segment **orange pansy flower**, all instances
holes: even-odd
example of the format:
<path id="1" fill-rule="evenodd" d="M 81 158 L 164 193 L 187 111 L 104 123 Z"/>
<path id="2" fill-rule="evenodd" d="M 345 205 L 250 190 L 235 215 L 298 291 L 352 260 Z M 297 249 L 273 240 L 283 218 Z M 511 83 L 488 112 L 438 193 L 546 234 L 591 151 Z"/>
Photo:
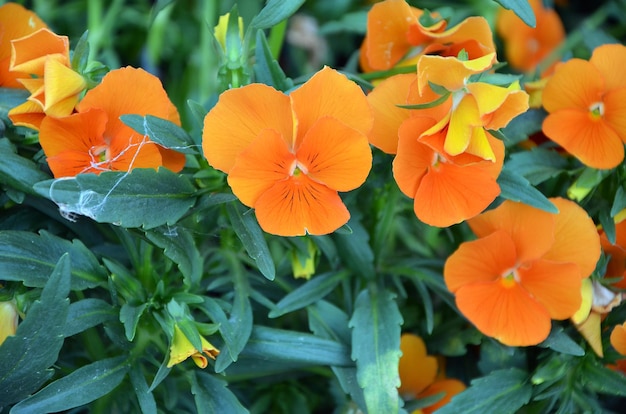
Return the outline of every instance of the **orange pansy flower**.
<path id="1" fill-rule="evenodd" d="M 463 243 L 448 259 L 444 267 L 444 281 L 454 295 L 458 308 L 480 331 L 510 346 L 524 346 L 535 345 L 547 338 L 551 327 L 551 319 L 562 320 L 572 317 L 581 306 L 581 281 L 592 273 L 600 254 L 600 241 L 593 222 L 584 210 L 572 201 L 560 198 L 550 199 L 559 210 L 559 214 L 553 214 L 522 204 L 507 200 L 496 208 L 467 221 L 478 239 Z"/>
<path id="2" fill-rule="evenodd" d="M 613 329 L 610 336 L 610 340 L 611 344 L 616 351 L 620 354 L 626 356 L 626 322 L 621 325 L 616 325 Z"/>
<path id="3" fill-rule="evenodd" d="M 554 74 L 549 80 L 544 89 L 542 98 L 544 108 L 550 113 L 545 119 L 542 126 L 544 133 L 587 166 L 600 169 L 610 169 L 620 164 L 624 158 L 624 143 L 626 143 L 626 74 L 623 69 L 626 65 L 626 46 L 615 44 L 606 44 L 595 49 L 589 61 L 575 58 L 557 66 Z"/>
<path id="4" fill-rule="evenodd" d="M 529 0 L 536 19 L 536 24 L 534 28 L 527 25 L 511 10 L 501 9 L 496 18 L 496 30 L 499 36 L 504 40 L 506 61 L 514 69 L 520 71 L 530 71 L 557 46 L 565 39 L 565 31 L 561 19 L 554 9 L 544 7 L 542 0 Z"/>
<path id="5" fill-rule="evenodd" d="M 46 116 L 61 117 L 69 115 L 73 112 L 81 93 L 88 87 L 85 79 L 71 68 L 69 53 L 69 39 L 65 36 L 58 36 L 45 27 L 25 37 L 12 41 L 13 53 L 11 60 L 10 71 L 30 74 L 19 81 L 31 94 L 27 101 L 9 111 L 9 116 L 14 124 L 39 129 L 41 122 Z"/>
<path id="6" fill-rule="evenodd" d="M 33 12 L 16 3 L 6 3 L 0 7 L 0 87 L 20 88 L 24 87 L 16 79 L 28 77 L 26 73 L 10 72 L 9 69 L 12 52 L 11 43 L 12 40 L 21 38 L 30 34 L 41 28 L 47 27 L 45 23 Z"/>
<path id="7" fill-rule="evenodd" d="M 146 136 L 140 134 L 124 124 L 118 117 L 125 114 L 151 115 L 169 120 L 180 126 L 180 120 L 176 108 L 169 99 L 158 78 L 141 69 L 126 67 L 109 72 L 99 85 L 89 91 L 77 106 L 77 113 L 63 118 L 45 117 L 41 123 L 40 134 L 40 143 L 47 157 L 49 165 L 55 177 L 69 177 L 84 173 L 99 173 L 103 171 L 128 171 L 134 168 L 156 168 L 163 166 L 177 172 L 183 168 L 185 161 L 185 155 L 156 144 Z"/>
<path id="8" fill-rule="evenodd" d="M 461 222 L 482 212 L 501 192 L 496 180 L 502 168 L 504 156 L 504 144 L 488 134 L 489 145 L 495 150 L 496 163 L 465 154 L 454 156 L 447 155 L 443 147 L 447 130 L 445 129 L 431 136 L 419 139 L 422 133 L 432 127 L 436 123 L 432 118 L 414 116 L 405 121 L 398 130 L 399 137 L 398 152 L 393 164 L 394 177 L 399 187 L 404 194 L 414 199 L 414 210 L 417 217 L 423 222 L 434 226 L 445 227 Z"/>
<path id="9" fill-rule="evenodd" d="M 413 413 L 431 414 L 449 402 L 453 396 L 465 390 L 466 386 L 459 380 L 446 378 L 444 373 L 438 373 L 439 368 L 437 358 L 428 355 L 424 341 L 417 335 L 406 333 L 401 335 L 400 347 L 402 355 L 399 361 L 399 374 L 401 382 L 399 393 L 406 398 L 416 398 L 421 399 L 441 393 L 446 393 L 440 400 L 433 404 L 415 411 Z"/>
<path id="10" fill-rule="evenodd" d="M 246 205 L 255 209 L 259 224 L 266 232 L 286 236 L 331 233 L 349 220 L 349 213 L 337 192 L 354 190 L 365 181 L 371 167 L 372 157 L 367 137 L 372 125 L 371 111 L 363 93 L 357 85 L 333 69 L 325 67 L 290 95 L 286 95 L 266 85 L 253 84 L 224 92 L 216 105 L 204 119 L 203 151 L 211 166 L 228 174 L 228 182 L 234 194 Z"/>

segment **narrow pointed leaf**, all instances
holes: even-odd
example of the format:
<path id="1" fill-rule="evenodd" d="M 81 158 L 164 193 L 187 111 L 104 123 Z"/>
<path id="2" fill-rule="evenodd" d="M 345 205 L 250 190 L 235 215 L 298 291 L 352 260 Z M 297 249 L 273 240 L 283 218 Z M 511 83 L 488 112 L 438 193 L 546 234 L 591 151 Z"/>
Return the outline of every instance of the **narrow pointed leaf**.
<path id="1" fill-rule="evenodd" d="M 177 264 L 183 276 L 186 285 L 190 286 L 199 284 L 203 269 L 203 261 L 190 230 L 180 226 L 171 228 L 169 227 L 154 229 L 146 232 L 146 236 L 157 246 L 163 249 L 165 255 Z"/>
<path id="2" fill-rule="evenodd" d="M 139 115 L 130 114 L 120 116 L 120 120 L 140 134 L 148 136 L 153 141 L 163 146 L 185 154 L 199 154 L 199 148 L 195 143 L 191 136 L 181 127 L 167 120 L 150 115 L 143 116 Z"/>
<path id="3" fill-rule="evenodd" d="M 551 213 L 558 213 L 558 209 L 549 199 L 533 186 L 523 177 L 505 167 L 501 172 L 497 180 L 501 190 L 500 197 L 529 205 Z"/>
<path id="4" fill-rule="evenodd" d="M 119 316 L 115 308 L 111 305 L 103 300 L 94 298 L 87 298 L 71 304 L 70 306 L 66 324 L 64 330 L 64 336 L 68 337 L 84 331 L 90 328 L 105 322 L 117 320 Z"/>
<path id="5" fill-rule="evenodd" d="M 36 194 L 32 187 L 38 182 L 50 179 L 50 177 L 42 171 L 39 168 L 34 162 L 15 153 L 9 140 L 3 137 L 0 141 L 0 182 L 2 186 L 15 189 L 28 194 Z"/>
<path id="6" fill-rule="evenodd" d="M 259 29 L 267 29 L 279 23 L 294 14 L 304 2 L 304 0 L 269 0 L 265 6 L 253 19 L 250 24 L 251 27 Z"/>
<path id="7" fill-rule="evenodd" d="M 137 397 L 142 414 L 157 414 L 157 406 L 155 398 L 149 389 L 145 378 L 139 365 L 136 365 L 131 368 L 129 372 L 129 377 L 134 390 Z"/>
<path id="8" fill-rule="evenodd" d="M 197 372 L 190 376 L 191 384 L 191 391 L 195 399 L 197 409 L 199 413 L 216 414 L 228 413 L 231 414 L 245 414 L 249 411 L 242 405 L 234 394 L 227 387 L 228 383 L 215 377 L 202 373 Z"/>

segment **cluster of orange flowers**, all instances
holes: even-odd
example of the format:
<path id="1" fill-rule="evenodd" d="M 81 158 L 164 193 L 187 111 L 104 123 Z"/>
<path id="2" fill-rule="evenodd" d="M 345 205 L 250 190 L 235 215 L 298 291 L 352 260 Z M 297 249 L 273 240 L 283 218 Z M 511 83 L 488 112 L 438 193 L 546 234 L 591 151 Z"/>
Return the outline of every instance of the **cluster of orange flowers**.
<path id="1" fill-rule="evenodd" d="M 409 6 L 405 0 L 386 0 L 372 6 L 360 55 L 361 68 L 366 72 L 383 71 L 402 66 L 415 66 L 414 73 L 397 74 L 378 81 L 369 94 L 338 71 L 325 67 L 289 95 L 262 84 L 251 84 L 224 92 L 204 120 L 202 148 L 210 166 L 227 174 L 229 186 L 242 203 L 255 210 L 259 224 L 266 232 L 283 236 L 330 234 L 348 222 L 350 214 L 338 193 L 354 190 L 364 183 L 372 166 L 372 146 L 393 156 L 393 176 L 400 190 L 413 201 L 415 216 L 428 225 L 445 227 L 466 221 L 477 239 L 463 243 L 445 263 L 444 278 L 461 312 L 483 333 L 511 346 L 536 345 L 548 337 L 552 320 L 571 319 L 597 350 L 599 318 L 622 299 L 615 289 L 626 287 L 626 281 L 617 282 L 607 299 L 598 283 L 590 279 L 602 250 L 611 256 L 606 277 L 625 277 L 626 220 L 618 224 L 616 245 L 609 244 L 585 211 L 574 202 L 558 197 L 551 200 L 560 211 L 556 215 L 509 200 L 484 213 L 501 192 L 497 179 L 504 165 L 505 145 L 492 134 L 529 108 L 529 96 L 515 79 L 493 76 L 497 59 L 493 33 L 486 18 L 470 16 L 451 28 L 442 16 Z M 10 2 L 0 8 L 0 86 L 25 88 L 31 96 L 8 113 L 14 124 L 36 129 L 50 168 L 56 178 L 87 173 L 165 167 L 177 172 L 185 167 L 185 155 L 161 146 L 122 123 L 119 117 L 125 114 L 153 115 L 180 125 L 179 114 L 157 78 L 143 70 L 129 67 L 110 71 L 94 88 L 70 59 L 68 38 L 54 34 L 32 13 Z M 589 60 L 573 59 L 546 69 L 542 105 L 549 114 L 543 124 L 543 133 L 587 166 L 610 169 L 623 162 L 626 137 L 626 46 L 609 44 L 596 49 Z M 506 44 L 507 59 L 514 70 L 531 71 L 565 36 L 557 15 L 538 0 L 531 2 L 538 20 L 536 29 L 529 29 L 508 11 L 500 15 L 497 30 Z M 626 354 L 626 326 L 616 327 L 611 339 L 616 349 Z M 430 383 L 410 389 L 414 395 L 441 389 Z M 405 373 L 401 392 L 409 391 L 410 378 Z M 420 358 L 427 358 L 423 344 L 418 345 Z"/>

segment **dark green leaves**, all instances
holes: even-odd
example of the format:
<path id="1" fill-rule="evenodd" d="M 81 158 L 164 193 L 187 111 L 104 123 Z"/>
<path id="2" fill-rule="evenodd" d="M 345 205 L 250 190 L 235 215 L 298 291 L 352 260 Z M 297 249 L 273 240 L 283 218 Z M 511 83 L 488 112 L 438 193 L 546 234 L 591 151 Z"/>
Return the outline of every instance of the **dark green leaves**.
<path id="1" fill-rule="evenodd" d="M 173 149 L 179 152 L 187 154 L 196 154 L 200 151 L 192 138 L 186 131 L 177 125 L 167 120 L 150 115 L 143 116 L 130 114 L 120 116 L 120 120 L 141 134 L 147 136 L 153 141 L 167 148 Z"/>
<path id="2" fill-rule="evenodd" d="M 250 24 L 251 27 L 259 29 L 266 29 L 279 23 L 295 13 L 304 2 L 304 0 L 269 0 L 264 8 L 253 19 Z"/>
<path id="3" fill-rule="evenodd" d="M 546 211 L 552 213 L 558 213 L 558 210 L 547 197 L 534 187 L 523 177 L 505 167 L 501 172 L 497 180 L 501 190 L 500 196 L 506 199 L 523 203 Z"/>
<path id="4" fill-rule="evenodd" d="M 533 28 L 536 26 L 536 19 L 533 11 L 528 1 L 529 0 L 494 0 L 498 3 L 503 7 L 507 9 L 511 10 L 517 15 L 529 26 Z"/>
<path id="5" fill-rule="evenodd" d="M 43 173 L 34 162 L 15 153 L 8 139 L 2 138 L 0 142 L 0 182 L 3 186 L 8 186 L 25 193 L 32 194 L 36 194 L 32 187 L 37 183 L 50 178 L 47 174 Z M 0 97 L 0 102 L 2 102 L 2 97 Z"/>
<path id="6" fill-rule="evenodd" d="M 55 202 L 59 207 L 62 213 L 70 217 L 73 213 L 89 217 L 99 222 L 111 223 L 124 227 L 143 227 L 147 229 L 167 224 L 173 224 L 183 216 L 195 202 L 194 188 L 187 178 L 162 167 L 158 170 L 137 168 L 128 173 L 124 172 L 104 172 L 99 175 L 91 174 L 82 174 L 70 179 L 51 180 L 40 183 L 34 187 L 37 192 Z"/>

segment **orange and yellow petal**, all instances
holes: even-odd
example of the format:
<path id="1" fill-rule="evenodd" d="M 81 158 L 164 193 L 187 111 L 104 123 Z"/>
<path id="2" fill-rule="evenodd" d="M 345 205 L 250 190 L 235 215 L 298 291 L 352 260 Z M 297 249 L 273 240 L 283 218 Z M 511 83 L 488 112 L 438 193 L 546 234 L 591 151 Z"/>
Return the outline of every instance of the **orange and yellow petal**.
<path id="1" fill-rule="evenodd" d="M 135 168 L 152 168 L 156 169 L 163 165 L 158 145 L 151 141 L 145 136 L 135 133 L 126 136 L 122 135 L 117 135 L 111 138 L 110 145 L 110 155 L 106 161 L 103 161 L 101 166 L 103 170 L 124 171 L 129 171 Z"/>
<path id="2" fill-rule="evenodd" d="M 220 351 L 207 341 L 204 337 L 200 336 L 202 347 L 202 351 L 197 350 L 191 343 L 179 327 L 178 325 L 174 325 L 174 332 L 170 349 L 170 354 L 167 366 L 169 368 L 191 357 L 196 365 L 200 368 L 205 368 L 208 364 L 207 356 L 208 357 L 214 360 Z"/>
<path id="3" fill-rule="evenodd" d="M 56 54 L 62 56 L 63 63 L 69 64 L 69 40 L 67 36 L 59 36 L 46 28 L 42 28 L 35 32 L 22 38 L 14 40 L 12 44 L 13 51 L 11 61 L 10 70 L 14 71 L 43 76 L 47 56 Z"/>
<path id="4" fill-rule="evenodd" d="M 565 109 L 577 109 L 581 111 L 589 111 L 590 106 L 601 101 L 602 95 L 605 91 L 605 83 L 601 73 L 592 63 L 580 59 L 574 58 L 556 67 L 554 75 L 549 79 L 543 90 L 542 97 L 542 102 L 545 109 L 550 113 Z"/>
<path id="5" fill-rule="evenodd" d="M 372 111 L 362 90 L 358 85 L 339 72 L 326 66 L 301 86 L 290 94 L 291 105 L 296 118 L 297 134 L 293 138 L 293 148 L 298 148 L 307 132 L 320 118 L 328 116 L 336 119 L 365 135 L 369 134 L 373 123 Z"/>
<path id="6" fill-rule="evenodd" d="M 624 160 L 624 143 L 612 128 L 601 118 L 593 118 L 589 111 L 577 109 L 562 109 L 548 115 L 544 120 L 542 127 L 544 134 L 577 158 L 584 164 L 593 168 L 602 169 L 610 169 L 619 165 Z"/>
<path id="7" fill-rule="evenodd" d="M 533 298 L 547 310 L 552 319 L 562 320 L 572 317 L 580 307 L 582 302 L 581 287 L 581 281 L 577 266 L 572 263 L 563 263 L 546 260 L 535 260 L 531 264 L 518 267 L 518 272 L 521 286 L 531 294 Z"/>
<path id="8" fill-rule="evenodd" d="M 44 77 L 44 85 L 45 101 L 44 110 L 47 115 L 58 117 L 66 116 L 70 114 L 78 100 L 78 94 L 88 87 L 85 79 L 79 74 L 67 66 L 57 59 L 48 59 L 45 64 Z M 73 105 L 67 105 L 61 110 L 51 111 L 59 102 L 68 101 L 68 98 L 73 98 Z"/>
<path id="9" fill-rule="evenodd" d="M 589 62 L 597 68 L 601 74 L 605 82 L 605 86 L 606 90 L 612 90 L 626 87 L 626 74 L 624 70 L 626 63 L 626 46 L 619 44 L 605 44 L 595 48 Z"/>
<path id="10" fill-rule="evenodd" d="M 548 337 L 551 327 L 551 320 L 548 311 L 540 304 L 532 298 L 530 294 L 517 283 L 504 283 L 500 281 L 468 284 L 459 288 L 456 293 L 456 303 L 461 313 L 483 333 L 496 339 L 508 346 L 529 346 L 536 345 Z"/>
<path id="11" fill-rule="evenodd" d="M 40 131 L 40 143 L 45 153 L 49 157 L 54 156 L 67 150 L 81 151 L 88 153 L 91 148 L 105 145 L 104 134 L 108 118 L 106 113 L 101 110 L 93 110 L 83 113 L 79 113 L 63 118 L 59 118 L 47 117 L 42 123 Z"/>
<path id="12" fill-rule="evenodd" d="M 240 88 L 228 90 L 221 95 L 217 104 L 205 117 L 204 122 L 202 145 L 204 154 L 210 165 L 219 170 L 228 173 L 233 166 L 237 155 L 247 147 L 263 130 L 268 129 L 274 130 L 284 138 L 287 142 L 291 142 L 294 126 L 290 98 L 282 93 L 268 86 L 261 84 L 252 84 Z"/>
<path id="13" fill-rule="evenodd" d="M 475 99 L 479 114 L 483 121 L 482 125 L 487 129 L 497 130 L 504 127 L 514 118 L 518 115 L 528 110 L 528 94 L 520 89 L 519 83 L 515 82 L 508 87 L 503 87 L 481 82 L 476 82 L 467 84 L 467 89 Z"/>
<path id="14" fill-rule="evenodd" d="M 399 362 L 399 373 L 401 384 L 398 391 L 403 395 L 415 397 L 423 391 L 435 381 L 438 369 L 437 358 L 427 355 L 426 347 L 423 340 L 419 336 L 408 333 L 403 333 L 400 339 L 400 349 L 402 352 Z"/>
<path id="15" fill-rule="evenodd" d="M 456 57 L 447 57 L 432 55 L 427 55 L 423 56 L 419 59 L 417 67 L 418 75 L 418 84 L 420 91 L 424 89 L 429 82 L 443 87 L 450 91 L 456 91 L 462 89 L 465 85 L 467 78 L 472 75 L 488 70 L 495 61 L 496 54 L 493 52 L 484 56 L 471 60 L 461 60 Z"/>
<path id="16" fill-rule="evenodd" d="M 554 243 L 549 250 L 543 257 L 543 259 L 561 262 L 574 263 L 578 266 L 581 278 L 586 278 L 593 272 L 600 257 L 601 248 L 600 239 L 595 225 L 585 210 L 572 201 L 560 197 L 549 199 L 558 208 L 559 212 L 555 217 L 555 238 Z"/>
<path id="17" fill-rule="evenodd" d="M 322 117 L 307 132 L 296 154 L 299 163 L 307 170 L 307 174 L 310 178 L 338 191 L 344 192 L 352 190 L 363 184 L 371 168 L 372 162 L 372 156 L 367 137 L 360 132 L 331 117 Z"/>
<path id="18" fill-rule="evenodd" d="M 337 192 L 325 186 L 310 179 L 304 173 L 276 183 L 262 194 L 257 200 L 254 207 L 259 224 L 263 230 L 269 233 L 281 236 L 321 235 L 331 233 L 348 222 L 350 215 Z"/>
<path id="19" fill-rule="evenodd" d="M 495 46 L 491 29 L 489 22 L 484 17 L 478 16 L 470 16 L 462 21 L 458 24 L 442 32 L 431 34 L 434 40 L 441 44 L 457 44 L 466 42 L 470 40 L 478 45 L 482 52 L 479 56 L 474 54 L 470 54 L 470 59 L 475 59 L 487 55 L 493 55 L 489 58 L 493 64 L 495 61 Z"/>
<path id="20" fill-rule="evenodd" d="M 277 182 L 288 179 L 290 175 L 290 168 L 295 168 L 296 157 L 289 149 L 283 137 L 273 130 L 266 129 L 243 151 L 238 155 L 228 177 L 228 182 L 234 193 L 242 203 L 250 207 L 255 207 L 257 199 Z"/>
<path id="21" fill-rule="evenodd" d="M 419 398 L 425 398 L 436 395 L 441 393 L 445 393 L 443 397 L 433 404 L 422 408 L 421 411 L 424 414 L 431 414 L 451 401 L 454 396 L 462 392 L 467 388 L 465 384 L 459 380 L 446 378 L 446 379 L 437 380 L 422 392 L 419 396 Z"/>
<path id="22" fill-rule="evenodd" d="M 384 152 L 390 154 L 396 154 L 398 145 L 398 130 L 400 126 L 411 114 L 409 110 L 401 108 L 397 106 L 406 104 L 410 86 L 416 79 L 415 74 L 402 74 L 387 78 L 374 88 L 372 92 L 368 94 L 367 99 L 372 108 L 374 120 L 372 129 L 369 135 L 370 143 Z"/>
<path id="23" fill-rule="evenodd" d="M 412 46 L 407 37 L 410 26 L 417 23 L 417 19 L 414 13 L 414 9 L 407 4 L 405 0 L 388 0 L 373 5 L 368 13 L 367 24 L 367 35 L 361 49 L 362 58 L 371 70 L 385 70 L 391 68 L 405 56 Z"/>
<path id="24" fill-rule="evenodd" d="M 450 292 L 455 293 L 464 286 L 477 283 L 497 282 L 516 266 L 517 256 L 514 243 L 505 231 L 497 231 L 487 236 L 476 240 L 462 243 L 459 247 L 446 261 L 444 268 L 444 280 Z"/>
<path id="25" fill-rule="evenodd" d="M 506 200 L 499 206 L 467 221 L 473 232 L 480 238 L 499 230 L 504 230 L 510 235 L 515 244 L 519 263 L 524 263 L 542 257 L 551 247 L 555 239 L 555 215 L 521 203 Z"/>
<path id="26" fill-rule="evenodd" d="M 27 100 L 27 101 L 11 109 L 8 113 L 8 115 L 12 122 L 16 126 L 24 126 L 38 131 L 45 116 L 42 106 L 36 101 Z"/>
<path id="27" fill-rule="evenodd" d="M 482 125 L 478 108 L 475 98 L 471 95 L 464 95 L 460 100 L 456 107 L 451 114 L 444 146 L 444 150 L 451 155 L 459 155 L 467 150 L 473 137 L 474 131 L 474 127 L 478 127 Z M 495 156 L 483 134 L 483 140 L 479 144 L 475 138 L 473 143 L 475 152 L 482 152 L 488 158 L 482 157 L 486 159 L 494 160 Z"/>
<path id="28" fill-rule="evenodd" d="M 613 329 L 610 336 L 610 340 L 611 344 L 616 351 L 622 355 L 626 355 L 626 323 L 620 325 L 616 325 Z"/>

